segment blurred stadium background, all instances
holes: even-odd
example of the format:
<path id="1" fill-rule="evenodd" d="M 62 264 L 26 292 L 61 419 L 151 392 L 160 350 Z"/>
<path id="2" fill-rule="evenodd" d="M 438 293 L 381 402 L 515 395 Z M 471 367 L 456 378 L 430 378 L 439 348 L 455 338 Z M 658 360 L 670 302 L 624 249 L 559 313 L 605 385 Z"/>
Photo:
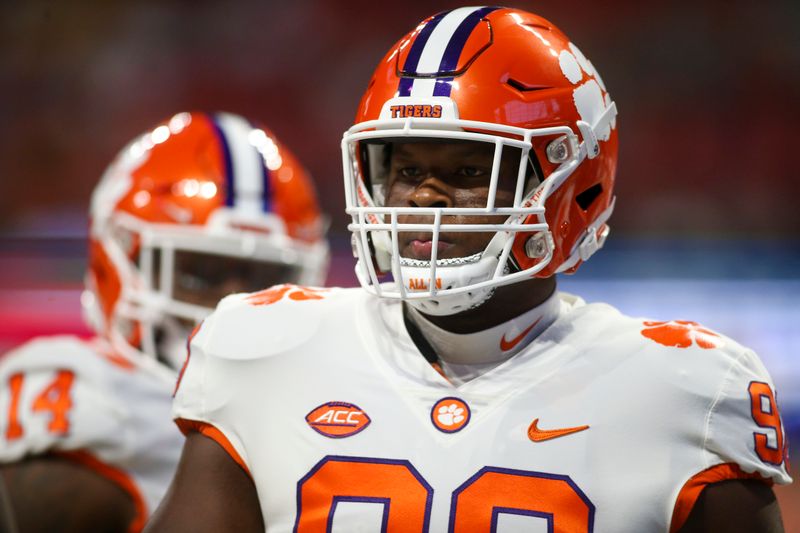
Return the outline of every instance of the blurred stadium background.
<path id="1" fill-rule="evenodd" d="M 373 67 L 395 40 L 424 17 L 458 3 L 411 0 L 399 4 L 369 1 L 219 2 L 115 2 L 27 0 L 0 4 L 0 295 L 0 352 L 37 334 L 84 333 L 78 301 L 84 267 L 88 197 L 106 164 L 127 141 L 165 117 L 182 110 L 227 110 L 263 121 L 303 160 L 316 179 L 324 208 L 330 217 L 334 259 L 329 284 L 355 284 L 344 218 L 339 139 L 351 122 Z M 800 184 L 792 157 L 798 152 L 796 123 L 800 116 L 800 3 L 788 0 L 763 2 L 731 1 L 648 3 L 629 1 L 581 3 L 507 2 L 542 14 L 565 30 L 597 66 L 620 109 L 621 152 L 612 238 L 605 250 L 561 286 L 590 300 L 608 301 L 627 313 L 662 319 L 690 319 L 730 335 L 759 352 L 775 380 L 788 434 L 800 437 L 800 239 Z M 800 531 L 800 488 L 778 489 L 788 531 Z"/>

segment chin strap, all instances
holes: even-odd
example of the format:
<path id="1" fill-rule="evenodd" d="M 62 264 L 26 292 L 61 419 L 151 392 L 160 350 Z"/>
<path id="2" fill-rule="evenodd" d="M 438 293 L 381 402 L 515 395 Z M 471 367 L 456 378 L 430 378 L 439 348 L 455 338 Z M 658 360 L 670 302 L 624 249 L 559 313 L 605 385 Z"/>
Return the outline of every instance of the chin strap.
<path id="1" fill-rule="evenodd" d="M 610 232 L 610 228 L 606 223 L 613 211 L 615 205 L 616 197 L 614 197 L 609 205 L 589 226 L 582 237 L 578 242 L 570 256 L 559 267 L 556 272 L 561 273 L 566 271 L 577 265 L 579 261 L 586 261 L 598 250 L 603 246 L 607 237 Z"/>
<path id="2" fill-rule="evenodd" d="M 608 133 L 603 134 L 607 128 L 610 132 L 617 115 L 617 109 L 615 103 L 611 102 L 597 119 L 593 125 L 581 120 L 577 121 L 577 126 L 583 138 L 580 148 L 581 152 L 580 156 L 586 155 L 590 159 L 597 157 L 600 152 L 600 147 L 598 137 L 602 140 L 607 140 Z"/>
<path id="3" fill-rule="evenodd" d="M 507 243 L 510 249 L 509 236 L 503 233 L 498 233 L 490 240 L 483 252 L 462 258 L 437 260 L 436 277 L 442 280 L 442 289 L 463 287 L 490 280 L 499 272 L 503 273 L 507 272 L 507 254 L 503 253 Z M 483 304 L 494 293 L 495 286 L 477 288 L 457 294 L 441 295 L 433 294 L 429 299 L 407 299 L 409 305 L 424 313 L 437 316 L 450 315 L 465 311 Z M 432 271 L 430 261 L 414 261 L 410 263 L 407 259 L 400 258 L 400 271 L 402 284 L 415 277 L 430 280 Z M 504 260 L 503 266 L 499 265 L 500 260 Z M 412 267 L 411 264 L 419 264 L 419 267 Z"/>

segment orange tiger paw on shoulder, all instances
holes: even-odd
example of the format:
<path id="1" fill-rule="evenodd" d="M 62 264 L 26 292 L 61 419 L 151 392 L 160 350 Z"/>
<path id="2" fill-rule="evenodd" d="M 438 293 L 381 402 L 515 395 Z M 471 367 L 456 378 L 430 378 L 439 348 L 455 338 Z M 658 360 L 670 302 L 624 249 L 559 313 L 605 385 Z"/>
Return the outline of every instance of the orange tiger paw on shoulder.
<path id="1" fill-rule="evenodd" d="M 718 334 L 692 321 L 675 320 L 671 321 L 644 321 L 645 328 L 640 331 L 642 335 L 664 346 L 682 348 L 688 348 L 695 344 L 701 348 L 706 349 L 721 348 L 724 344 L 722 337 Z"/>
<path id="2" fill-rule="evenodd" d="M 298 301 L 323 299 L 328 289 L 311 287 L 300 286 L 291 284 L 281 284 L 252 294 L 246 297 L 246 301 L 254 306 L 271 305 L 287 297 L 292 300 Z"/>

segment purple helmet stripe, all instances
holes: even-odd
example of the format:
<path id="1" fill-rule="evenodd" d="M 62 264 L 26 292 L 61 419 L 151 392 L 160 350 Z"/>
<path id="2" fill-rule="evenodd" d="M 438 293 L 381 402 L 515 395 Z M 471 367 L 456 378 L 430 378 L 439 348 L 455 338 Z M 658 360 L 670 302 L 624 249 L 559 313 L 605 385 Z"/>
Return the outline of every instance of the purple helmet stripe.
<path id="1" fill-rule="evenodd" d="M 259 156 L 262 162 L 261 166 L 263 177 L 263 182 L 262 205 L 263 211 L 270 212 L 272 203 L 271 198 L 271 173 L 264 162 L 262 157 L 260 153 Z"/>
<path id="2" fill-rule="evenodd" d="M 271 177 L 271 173 L 267 166 L 263 156 L 258 150 L 257 148 L 253 147 L 259 160 L 259 164 L 262 174 L 262 208 L 264 212 L 271 212 L 272 202 Z M 253 129 L 257 129 L 258 126 L 248 121 L 248 123 Z"/>
<path id="3" fill-rule="evenodd" d="M 218 139 L 223 152 L 224 165 L 225 171 L 225 205 L 231 208 L 234 204 L 234 183 L 232 158 L 228 141 L 221 127 L 213 115 L 206 115 L 209 120 Z"/>
<path id="4" fill-rule="evenodd" d="M 464 19 L 453 34 L 446 48 L 439 66 L 439 72 L 451 72 L 456 70 L 461 53 L 469 37 L 474 29 L 483 18 L 490 13 L 498 9 L 497 7 L 484 7 L 474 12 Z M 451 91 L 451 83 L 453 78 L 438 79 L 434 89 L 434 96 L 449 96 Z"/>
<path id="5" fill-rule="evenodd" d="M 485 7 L 475 11 L 465 18 L 452 35 L 450 40 L 444 52 L 439 68 L 439 72 L 451 72 L 456 70 L 461 53 L 470 35 L 479 22 L 488 14 L 499 8 L 496 7 Z"/>
<path id="6" fill-rule="evenodd" d="M 451 92 L 453 77 L 446 78 L 440 78 L 436 79 L 436 80 L 433 92 L 433 96 L 442 96 L 449 97 Z"/>
<path id="7" fill-rule="evenodd" d="M 422 29 L 415 40 L 410 50 L 401 72 L 410 73 L 416 72 L 417 66 L 423 50 L 431 34 L 442 18 L 450 12 L 448 11 L 435 15 Z M 398 88 L 398 96 L 409 96 L 413 82 L 413 78 L 403 77 L 400 81 Z"/>

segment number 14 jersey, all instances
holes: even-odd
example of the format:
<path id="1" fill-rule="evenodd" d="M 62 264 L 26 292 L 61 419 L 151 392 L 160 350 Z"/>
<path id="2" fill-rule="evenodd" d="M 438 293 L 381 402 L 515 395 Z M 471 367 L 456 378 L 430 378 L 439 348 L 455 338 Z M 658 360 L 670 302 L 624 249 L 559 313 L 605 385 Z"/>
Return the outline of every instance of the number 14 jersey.
<path id="1" fill-rule="evenodd" d="M 704 485 L 736 477 L 788 484 L 785 443 L 772 382 L 756 355 L 727 338 L 691 322 L 656 322 L 626 317 L 605 304 L 590 304 L 561 293 L 561 312 L 555 322 L 511 360 L 469 382 L 455 388 L 424 359 L 406 332 L 400 303 L 378 299 L 359 289 L 313 289 L 284 285 L 263 292 L 226 298 L 194 337 L 172 409 L 183 431 L 198 430 L 218 441 L 254 480 L 268 532 L 378 531 L 407 532 L 552 531 L 558 533 L 675 531 L 682 525 Z"/>
<path id="2" fill-rule="evenodd" d="M 0 464 L 20 461 L 28 457 L 52 454 L 81 464 L 115 483 L 129 495 L 137 513 L 128 531 L 140 531 L 166 491 L 177 466 L 184 438 L 170 421 L 171 395 L 174 389 L 174 372 L 153 361 L 127 359 L 115 353 L 107 342 L 99 338 L 87 340 L 68 335 L 36 338 L 0 357 Z"/>

